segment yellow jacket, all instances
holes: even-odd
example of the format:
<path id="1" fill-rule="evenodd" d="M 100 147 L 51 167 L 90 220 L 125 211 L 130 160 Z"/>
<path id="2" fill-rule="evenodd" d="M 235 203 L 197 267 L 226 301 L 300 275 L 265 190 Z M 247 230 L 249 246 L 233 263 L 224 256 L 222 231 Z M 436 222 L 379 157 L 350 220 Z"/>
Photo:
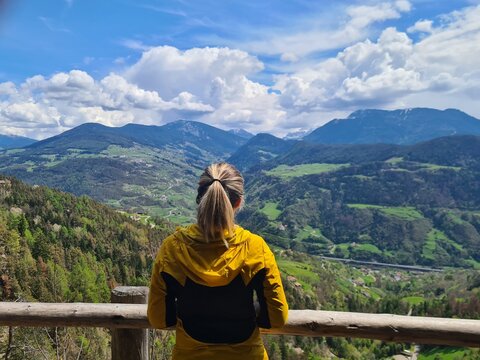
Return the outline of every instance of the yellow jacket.
<path id="1" fill-rule="evenodd" d="M 204 243 L 199 227 L 195 224 L 178 230 L 164 240 L 156 258 L 152 274 L 148 306 L 148 318 L 152 326 L 160 329 L 176 325 L 176 342 L 173 359 L 249 360 L 268 359 L 260 337 L 259 328 L 282 327 L 287 321 L 288 308 L 277 265 L 273 254 L 263 239 L 239 226 L 235 226 L 235 234 L 227 239 L 229 246 L 228 250 L 223 241 Z M 254 306 L 254 292 L 257 296 L 258 306 Z"/>

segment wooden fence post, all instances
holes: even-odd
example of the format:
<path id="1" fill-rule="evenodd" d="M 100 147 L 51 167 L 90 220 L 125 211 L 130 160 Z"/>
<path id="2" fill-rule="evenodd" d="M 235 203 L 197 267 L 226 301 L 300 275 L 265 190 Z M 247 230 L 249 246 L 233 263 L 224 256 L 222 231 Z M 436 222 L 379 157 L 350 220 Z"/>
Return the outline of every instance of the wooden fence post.
<path id="1" fill-rule="evenodd" d="M 148 360 L 148 337 L 148 329 L 127 329 L 117 328 L 112 330 L 111 348 L 112 352 L 112 360 Z M 121 286 L 113 289 L 111 293 L 111 302 L 114 303 L 141 304 L 146 304 L 148 296 L 148 287 Z"/>

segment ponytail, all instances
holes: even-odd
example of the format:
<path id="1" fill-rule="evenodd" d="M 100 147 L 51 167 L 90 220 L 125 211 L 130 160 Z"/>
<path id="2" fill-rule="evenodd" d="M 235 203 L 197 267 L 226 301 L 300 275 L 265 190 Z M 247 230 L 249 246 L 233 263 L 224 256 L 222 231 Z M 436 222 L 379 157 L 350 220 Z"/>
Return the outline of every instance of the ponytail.
<path id="1" fill-rule="evenodd" d="M 203 234 L 205 241 L 209 242 L 222 239 L 227 247 L 226 235 L 233 236 L 234 232 L 234 218 L 235 212 L 234 207 L 240 206 L 243 199 L 243 191 L 244 181 L 239 171 L 232 165 L 225 163 L 219 163 L 208 166 L 200 177 L 198 189 L 197 202 L 198 206 L 197 215 L 197 223 Z"/>

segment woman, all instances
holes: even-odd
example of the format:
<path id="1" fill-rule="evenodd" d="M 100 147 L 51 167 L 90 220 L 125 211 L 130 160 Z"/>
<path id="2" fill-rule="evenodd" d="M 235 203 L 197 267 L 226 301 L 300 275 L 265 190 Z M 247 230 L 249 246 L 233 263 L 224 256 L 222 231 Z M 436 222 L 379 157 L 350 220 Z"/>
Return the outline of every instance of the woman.
<path id="1" fill-rule="evenodd" d="M 282 327 L 286 322 L 288 309 L 280 276 L 273 254 L 262 238 L 234 224 L 234 215 L 243 203 L 244 180 L 236 168 L 227 163 L 211 164 L 200 177 L 197 198 L 197 223 L 178 230 L 163 241 L 155 261 L 151 281 L 148 308 L 148 319 L 154 328 L 164 328 L 176 325 L 176 343 L 173 353 L 173 359 L 253 360 L 268 359 L 258 328 Z M 254 292 L 260 306 L 254 306 Z"/>

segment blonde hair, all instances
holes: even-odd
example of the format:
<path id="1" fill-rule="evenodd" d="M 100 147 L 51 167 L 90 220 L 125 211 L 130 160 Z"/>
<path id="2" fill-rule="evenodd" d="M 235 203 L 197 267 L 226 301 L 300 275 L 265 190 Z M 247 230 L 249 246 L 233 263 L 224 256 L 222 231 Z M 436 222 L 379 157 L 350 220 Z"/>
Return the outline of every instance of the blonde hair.
<path id="1" fill-rule="evenodd" d="M 207 167 L 200 177 L 198 185 L 197 204 L 198 204 L 197 215 L 197 223 L 203 234 L 206 242 L 218 240 L 222 239 L 227 247 L 229 247 L 224 233 L 227 232 L 229 237 L 234 235 L 234 223 L 235 207 L 239 208 L 243 203 L 244 180 L 241 174 L 233 165 L 226 163 L 215 163 Z"/>

